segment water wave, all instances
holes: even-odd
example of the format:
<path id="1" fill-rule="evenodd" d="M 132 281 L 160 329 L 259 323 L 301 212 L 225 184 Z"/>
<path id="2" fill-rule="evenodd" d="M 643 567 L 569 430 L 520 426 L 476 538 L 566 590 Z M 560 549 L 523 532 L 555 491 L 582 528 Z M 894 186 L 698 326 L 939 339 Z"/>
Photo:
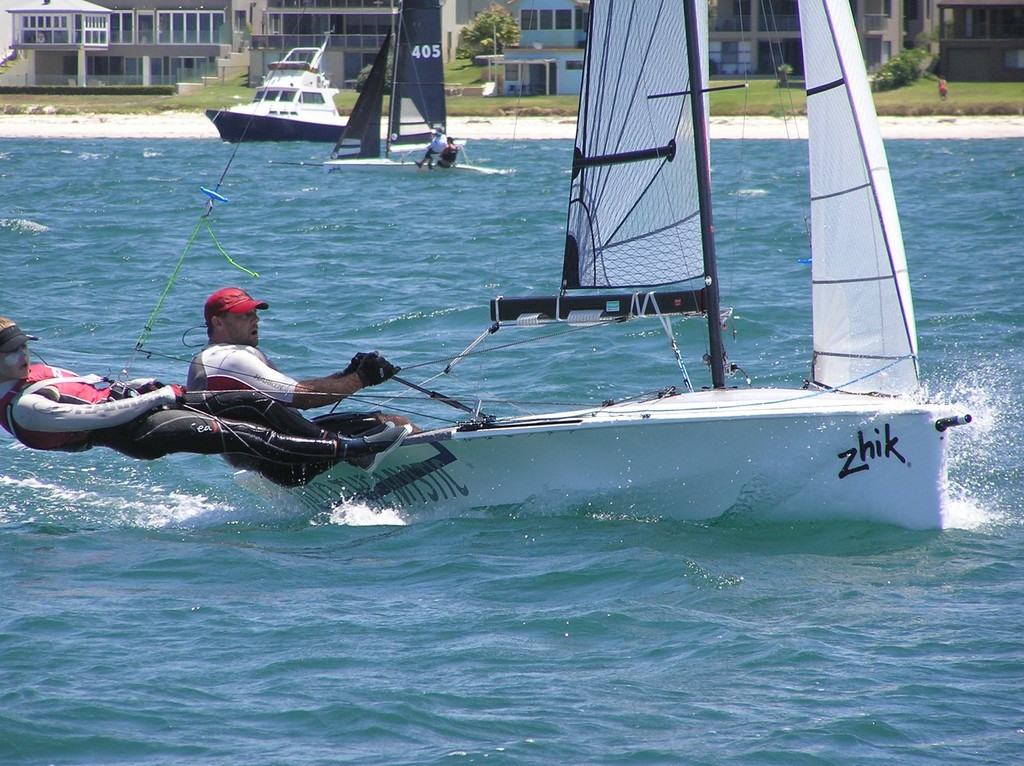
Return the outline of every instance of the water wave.
<path id="1" fill-rule="evenodd" d="M 12 219 L 4 218 L 0 218 L 0 229 L 6 229 L 18 233 L 26 233 L 37 234 L 50 231 L 50 227 L 28 219 L 18 218 Z"/>

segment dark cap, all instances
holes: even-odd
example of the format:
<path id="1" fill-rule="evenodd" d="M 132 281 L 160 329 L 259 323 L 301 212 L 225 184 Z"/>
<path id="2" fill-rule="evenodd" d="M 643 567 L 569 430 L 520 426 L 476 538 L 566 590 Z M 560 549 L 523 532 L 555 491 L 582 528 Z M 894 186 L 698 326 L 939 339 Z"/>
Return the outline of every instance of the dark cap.
<path id="1" fill-rule="evenodd" d="M 244 291 L 236 287 L 228 287 L 217 291 L 209 296 L 205 304 L 204 314 L 207 325 L 213 317 L 226 313 L 246 313 L 255 309 L 266 309 L 270 306 L 265 302 L 255 300 Z"/>
<path id="2" fill-rule="evenodd" d="M 6 324 L 7 325 L 0 329 L 0 353 L 9 353 L 14 351 L 27 341 L 34 341 L 39 339 L 37 337 L 24 333 L 15 323 Z"/>

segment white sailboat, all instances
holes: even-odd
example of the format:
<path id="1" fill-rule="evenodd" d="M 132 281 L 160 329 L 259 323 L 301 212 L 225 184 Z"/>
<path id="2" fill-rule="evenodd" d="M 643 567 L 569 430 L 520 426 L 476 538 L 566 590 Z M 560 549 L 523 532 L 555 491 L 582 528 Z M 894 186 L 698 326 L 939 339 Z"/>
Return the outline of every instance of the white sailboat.
<path id="1" fill-rule="evenodd" d="M 430 169 L 416 164 L 424 156 L 436 128 L 446 129 L 447 120 L 441 38 L 441 0 L 401 0 L 393 51 L 393 70 L 387 132 L 383 154 L 380 144 L 383 98 L 386 80 L 387 58 L 392 40 L 390 33 L 380 50 L 344 132 L 339 137 L 329 159 L 322 164 L 328 172 L 377 170 L 411 172 Z M 507 171 L 478 166 L 459 160 L 452 166 L 437 170 L 501 175 Z M 465 161 L 465 142 L 459 140 L 460 153 Z"/>
<path id="2" fill-rule="evenodd" d="M 917 529 L 942 527 L 949 428 L 970 421 L 970 415 L 920 401 L 915 325 L 906 262 L 887 162 L 847 0 L 800 0 L 808 97 L 812 247 L 813 356 L 809 384 L 803 388 L 738 388 L 725 383 L 731 368 L 724 351 L 710 195 L 707 124 L 707 10 L 705 0 L 593 1 L 570 192 L 561 292 L 553 297 L 498 298 L 491 302 L 492 320 L 500 326 L 621 322 L 633 318 L 690 315 L 706 318 L 710 386 L 701 390 L 667 388 L 656 397 L 530 417 L 487 417 L 471 406 L 465 423 L 412 435 L 371 474 L 343 463 L 303 487 L 284 489 L 250 473 L 238 477 L 242 484 L 267 497 L 288 497 L 318 511 L 351 499 L 409 509 L 429 506 L 462 509 L 531 502 L 584 503 L 595 497 L 618 496 L 647 515 L 700 521 L 752 507 L 774 518 L 871 520 Z"/>

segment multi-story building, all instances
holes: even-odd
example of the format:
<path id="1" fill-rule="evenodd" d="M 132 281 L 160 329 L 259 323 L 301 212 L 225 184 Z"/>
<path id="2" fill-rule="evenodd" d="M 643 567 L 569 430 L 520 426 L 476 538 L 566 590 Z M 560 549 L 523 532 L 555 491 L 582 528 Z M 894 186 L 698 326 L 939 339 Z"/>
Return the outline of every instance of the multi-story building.
<path id="1" fill-rule="evenodd" d="M 299 0 L 261 0 L 253 26 L 250 72 L 250 82 L 255 84 L 266 71 L 266 65 L 281 58 L 292 47 L 318 47 L 329 32 L 331 39 L 326 58 L 332 82 L 338 87 L 351 87 L 363 66 L 371 64 L 388 31 L 393 28 L 400 0 L 318 0 L 314 4 Z M 490 7 L 494 0 L 449 0 L 441 3 L 442 55 L 446 63 L 454 59 L 461 29 L 478 13 Z"/>
<path id="2" fill-rule="evenodd" d="M 247 71 L 249 84 L 257 84 L 272 61 L 277 61 L 292 47 L 316 47 L 330 34 L 326 67 L 335 86 L 350 86 L 364 66 L 370 62 L 396 19 L 398 0 L 59 0 L 0 0 L 9 20 L 11 49 L 25 60 L 16 76 L 0 77 L 3 84 L 174 84 Z M 1024 80 L 1024 0 L 851 0 L 868 71 L 874 71 L 905 47 L 940 44 L 940 74 L 951 80 Z M 522 27 L 522 40 L 491 59 L 500 64 L 502 93 L 573 94 L 580 90 L 590 0 L 512 0 L 503 4 Z M 710 58 L 712 74 L 774 76 L 784 67 L 798 76 L 803 72 L 797 0 L 774 0 L 770 10 L 758 0 L 711 0 Z M 445 61 L 453 60 L 462 28 L 495 0 L 448 0 L 442 4 L 442 50 Z"/>
<path id="3" fill-rule="evenodd" d="M 108 0 L 102 5 L 84 0 L 24 0 L 8 8 L 13 28 L 12 48 L 31 64 L 23 69 L 24 83 L 9 84 L 50 85 L 174 84 L 183 81 L 193 82 L 202 75 L 216 73 L 216 62 L 245 46 L 242 36 L 234 32 L 231 0 Z"/>
<path id="4" fill-rule="evenodd" d="M 293 47 L 319 47 L 327 33 L 331 36 L 326 65 L 333 83 L 341 87 L 354 81 L 361 68 L 373 58 L 393 24 L 399 0 L 219 0 L 2 0 L 13 25 L 12 48 L 26 58 L 20 81 L 5 84 L 150 84 L 194 82 L 202 76 L 224 75 L 226 67 L 246 68 L 250 84 L 256 84 L 267 70 L 267 64 L 279 60 Z M 487 0 L 449 0 L 442 5 L 443 53 L 447 62 L 453 59 L 461 27 L 491 3 Z M 233 53 L 245 63 L 230 64 Z"/>
<path id="5" fill-rule="evenodd" d="M 802 74 L 803 66 L 799 26 L 798 0 L 776 0 L 768 6 L 755 0 L 720 0 L 713 3 L 713 24 L 710 34 L 710 55 L 713 73 L 730 74 L 775 75 L 781 66 L 786 65 L 797 75 Z M 935 25 L 934 0 L 854 0 L 851 4 L 868 72 L 876 70 L 903 49 L 917 45 L 917 39 L 933 30 Z"/>
<path id="6" fill-rule="evenodd" d="M 506 48 L 501 58 L 504 64 L 504 93 L 579 93 L 589 0 L 516 0 L 508 5 L 510 13 L 520 22 L 522 37 L 518 46 Z M 711 0 L 711 20 L 709 54 L 712 74 L 743 76 L 777 76 L 782 66 L 800 77 L 803 67 L 799 27 L 798 0 L 774 0 L 769 5 L 756 0 Z M 873 72 L 905 48 L 932 44 L 938 22 L 936 3 L 944 0 L 850 0 L 868 70 Z M 991 0 L 995 3 L 1005 2 L 1023 7 L 1022 0 Z M 968 0 L 947 0 L 952 4 Z"/>
<path id="7" fill-rule="evenodd" d="M 521 39 L 518 47 L 506 47 L 502 58 L 504 65 L 503 93 L 512 95 L 561 94 L 578 94 L 581 88 L 584 52 L 589 16 L 589 0 L 534 0 L 530 2 L 514 2 L 509 5 L 510 12 L 518 20 L 521 30 Z"/>
<path id="8" fill-rule="evenodd" d="M 940 22 L 940 74 L 947 79 L 960 82 L 973 81 L 1024 81 L 1024 0 L 937 0 Z"/>

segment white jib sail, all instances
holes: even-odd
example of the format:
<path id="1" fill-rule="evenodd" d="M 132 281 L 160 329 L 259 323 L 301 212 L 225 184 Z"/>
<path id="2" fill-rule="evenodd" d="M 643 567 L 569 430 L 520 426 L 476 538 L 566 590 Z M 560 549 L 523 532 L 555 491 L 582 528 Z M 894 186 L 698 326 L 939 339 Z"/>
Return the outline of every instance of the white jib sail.
<path id="1" fill-rule="evenodd" d="M 810 165 L 814 383 L 849 391 L 907 395 L 918 389 L 917 338 L 903 242 L 886 156 L 848 0 L 801 0 L 799 7 L 806 81 Z"/>
<path id="2" fill-rule="evenodd" d="M 585 61 L 576 146 L 583 158 L 618 157 L 631 152 L 643 152 L 675 142 L 675 156 L 627 162 L 615 159 L 581 168 L 572 181 L 567 227 L 568 241 L 578 251 L 577 284 L 570 287 L 652 287 L 694 280 L 698 288 L 704 286 L 690 104 L 691 90 L 686 59 L 683 4 L 677 0 L 649 0 L 640 4 L 627 0 L 604 0 L 591 4 L 591 24 Z M 697 0 L 702 28 L 707 24 L 706 1 Z M 699 39 L 706 40 L 706 29 L 701 29 Z M 703 73 L 707 73 L 705 44 Z"/>

